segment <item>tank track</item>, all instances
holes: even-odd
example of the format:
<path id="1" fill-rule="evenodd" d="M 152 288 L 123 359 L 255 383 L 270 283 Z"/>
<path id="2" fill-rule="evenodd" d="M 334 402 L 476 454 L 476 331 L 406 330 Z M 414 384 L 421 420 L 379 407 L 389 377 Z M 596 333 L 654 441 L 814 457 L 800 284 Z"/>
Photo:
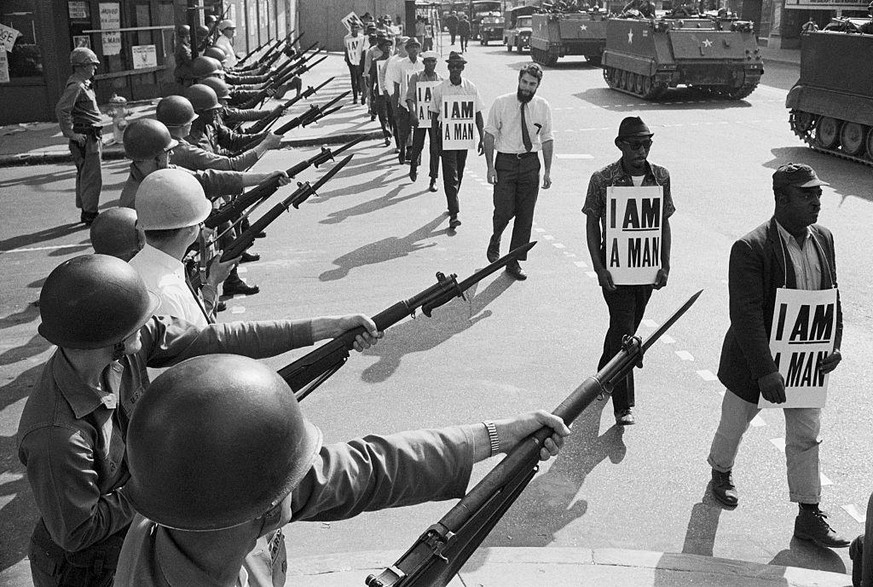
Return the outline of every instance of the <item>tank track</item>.
<path id="1" fill-rule="evenodd" d="M 604 68 L 603 73 L 604 78 L 610 88 L 650 101 L 657 101 L 665 95 L 668 89 L 668 84 L 659 81 L 653 76 L 649 78 L 636 74 L 615 68 Z M 697 86 L 697 88 L 715 97 L 731 100 L 741 100 L 750 95 L 757 87 L 759 79 L 756 79 L 752 82 L 747 82 L 738 88 L 730 88 L 723 86 Z"/>
<path id="2" fill-rule="evenodd" d="M 851 155 L 842 151 L 837 148 L 826 148 L 817 144 L 812 132 L 819 115 L 810 115 L 813 117 L 805 124 L 798 122 L 798 110 L 791 110 L 789 114 L 789 123 L 792 131 L 807 144 L 807 146 L 815 151 L 838 157 L 842 159 L 848 160 L 864 164 L 868 166 L 873 166 L 873 159 Z"/>

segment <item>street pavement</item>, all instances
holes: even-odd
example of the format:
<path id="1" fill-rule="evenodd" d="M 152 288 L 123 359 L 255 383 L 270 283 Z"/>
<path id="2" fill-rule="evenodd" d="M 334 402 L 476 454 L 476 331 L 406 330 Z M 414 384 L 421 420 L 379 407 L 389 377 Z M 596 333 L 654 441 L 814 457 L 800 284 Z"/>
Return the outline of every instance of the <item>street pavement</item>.
<path id="1" fill-rule="evenodd" d="M 836 573 L 852 571 L 846 550 L 828 551 L 791 538 L 796 507 L 788 502 L 784 460 L 784 424 L 780 411 L 763 411 L 746 435 L 734 470 L 741 501 L 736 510 L 724 510 L 712 499 L 706 455 L 717 423 L 723 388 L 714 377 L 727 324 L 727 261 L 730 243 L 770 217 L 773 205 L 770 176 L 778 165 L 792 160 L 812 165 L 826 182 L 819 221 L 835 233 L 845 327 L 842 364 L 834 374 L 822 429 L 823 504 L 834 527 L 849 537 L 861 533 L 872 463 L 862 458 L 872 438 L 867 393 L 873 336 L 866 229 L 873 220 L 869 168 L 807 150 L 788 128 L 785 94 L 797 76 L 797 65 L 774 63 L 753 95 L 741 102 L 712 101 L 680 88 L 656 105 L 608 89 L 599 71 L 572 57 L 547 70 L 539 93 L 552 103 L 556 133 L 552 189 L 540 191 L 534 235 L 538 242 L 524 267 L 531 277 L 521 284 L 502 273 L 484 280 L 465 300 L 453 300 L 432 314 L 396 324 L 376 347 L 351 357 L 345 367 L 302 403 L 329 443 L 368 434 L 482 421 L 538 408 L 552 409 L 595 370 L 608 315 L 588 259 L 581 208 L 590 173 L 620 157 L 612 141 L 621 118 L 640 114 L 655 133 L 650 160 L 671 170 L 674 202 L 672 270 L 668 287 L 654 294 L 639 334 L 647 336 L 694 291 L 705 289 L 698 303 L 651 349 L 637 378 L 637 426 L 615 428 L 611 408 L 601 401 L 582 414 L 560 456 L 546 464 L 483 544 L 487 549 L 468 567 L 469 584 L 532 584 L 521 569 L 541 568 L 542 580 L 563 560 L 567 575 L 604 585 L 757 584 L 849 584 L 848 577 L 781 568 L 787 566 Z M 381 141 L 368 141 L 354 148 L 355 158 L 320 194 L 278 220 L 255 245 L 263 260 L 244 266 L 243 278 L 262 287 L 260 295 L 230 300 L 222 321 L 292 318 L 362 311 L 373 314 L 432 285 L 437 270 L 465 277 L 486 264 L 485 249 L 490 232 L 491 194 L 482 159 L 470 156 L 461 193 L 461 228 L 448 230 L 444 195 L 427 192 L 426 164 L 413 184 Z M 0 582 L 26 585 L 25 545 L 36 514 L 22 466 L 17 461 L 14 434 L 29 389 L 52 348 L 37 335 L 38 310 L 32 306 L 45 276 L 60 261 L 91 250 L 72 201 L 73 171 L 68 163 L 0 169 L 0 268 L 7 280 L 0 307 Z M 368 570 L 389 564 L 450 507 L 451 502 L 366 514 L 344 522 L 294 524 L 287 529 L 292 579 L 307 584 L 362 584 Z M 487 106 L 499 94 L 515 91 L 517 70 L 528 57 L 471 43 L 465 75 L 477 85 Z M 361 107 L 350 105 L 322 126 L 321 133 L 374 130 Z M 115 204 L 126 175 L 125 161 L 105 162 L 103 208 Z M 255 170 L 282 169 L 316 152 L 311 146 L 270 152 Z M 267 361 L 277 369 L 303 353 L 299 351 Z M 474 482 L 494 465 L 488 461 L 474 468 Z M 498 581 L 481 575 L 493 567 L 504 569 Z M 300 180 L 314 180 L 322 172 L 309 170 Z M 717 571 L 743 568 L 730 579 Z"/>

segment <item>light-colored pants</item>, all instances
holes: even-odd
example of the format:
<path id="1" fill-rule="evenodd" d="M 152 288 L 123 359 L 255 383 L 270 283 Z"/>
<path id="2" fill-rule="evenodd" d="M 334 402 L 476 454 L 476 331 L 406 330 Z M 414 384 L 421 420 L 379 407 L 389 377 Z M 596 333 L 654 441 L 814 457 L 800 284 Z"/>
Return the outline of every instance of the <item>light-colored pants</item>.
<path id="1" fill-rule="evenodd" d="M 821 487 L 819 467 L 819 457 L 821 410 L 817 408 L 789 408 L 782 410 L 785 416 L 786 426 L 785 450 L 790 501 L 799 503 L 816 504 L 820 503 Z M 751 421 L 760 411 L 756 404 L 747 402 L 728 390 L 724 395 L 719 425 L 711 446 L 708 462 L 713 469 L 724 473 L 732 470 L 742 437 L 748 428 Z"/>

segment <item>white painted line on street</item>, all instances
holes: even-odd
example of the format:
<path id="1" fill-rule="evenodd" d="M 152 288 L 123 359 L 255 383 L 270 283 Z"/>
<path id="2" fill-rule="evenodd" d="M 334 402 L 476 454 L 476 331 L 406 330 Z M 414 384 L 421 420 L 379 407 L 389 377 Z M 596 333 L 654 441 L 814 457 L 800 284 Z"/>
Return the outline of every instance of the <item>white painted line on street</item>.
<path id="1" fill-rule="evenodd" d="M 686 361 L 694 361 L 694 359 L 693 355 L 689 352 L 684 350 L 679 350 L 681 351 L 675 351 L 675 353 L 681 360 Z"/>
<path id="2" fill-rule="evenodd" d="M 545 235 L 542 237 L 546 240 L 550 240 L 548 241 L 554 240 L 555 237 L 552 235 Z"/>
<path id="3" fill-rule="evenodd" d="M 822 473 L 820 471 L 820 482 L 822 486 L 826 486 L 833 485 L 833 482 L 829 479 Z"/>
<path id="4" fill-rule="evenodd" d="M 866 515 L 861 513 L 855 504 L 848 504 L 841 507 L 854 519 L 861 524 L 865 524 L 866 520 Z"/>
<path id="5" fill-rule="evenodd" d="M 652 328 L 656 328 L 660 325 L 659 324 L 653 320 L 649 319 L 643 319 L 642 322 L 643 325 Z"/>
<path id="6" fill-rule="evenodd" d="M 237 268 L 237 272 L 242 274 L 247 273 L 248 270 L 247 267 L 239 266 Z"/>
<path id="7" fill-rule="evenodd" d="M 751 424 L 754 427 L 761 427 L 766 426 L 766 423 L 763 418 L 761 418 L 760 414 L 758 414 L 752 419 Z"/>
<path id="8" fill-rule="evenodd" d="M 596 279 L 597 279 L 597 273 L 592 271 L 588 271 L 590 272 L 586 272 L 586 275 L 591 278 Z"/>
<path id="9" fill-rule="evenodd" d="M 575 261 L 574 264 L 575 265 L 580 268 L 585 268 L 588 266 L 586 262 L 582 261 Z"/>
<path id="10" fill-rule="evenodd" d="M 8 250 L 0 250 L 0 253 L 12 253 L 35 252 L 47 250 L 56 250 L 68 248 L 78 248 L 90 246 L 87 244 L 75 244 L 59 245 L 25 248 L 20 248 Z"/>
<path id="11" fill-rule="evenodd" d="M 677 341 L 673 338 L 668 335 L 665 334 L 660 337 L 660 341 L 664 344 L 673 344 Z"/>
<path id="12" fill-rule="evenodd" d="M 565 245 L 561 243 L 553 243 L 553 246 L 556 248 L 561 249 L 565 248 Z"/>
<path id="13" fill-rule="evenodd" d="M 576 254 L 569 251 L 564 251 L 565 256 L 570 257 L 572 257 L 570 258 L 578 256 Z"/>
<path id="14" fill-rule="evenodd" d="M 534 230 L 539 233 L 541 233 L 545 232 L 545 229 L 539 227 L 535 227 Z"/>
<path id="15" fill-rule="evenodd" d="M 780 437 L 781 438 L 776 438 L 770 439 L 770 442 L 779 450 L 783 453 L 785 452 L 785 439 Z"/>
<path id="16" fill-rule="evenodd" d="M 230 308 L 231 314 L 241 314 L 245 312 L 245 307 L 241 306 L 234 306 Z"/>
<path id="17" fill-rule="evenodd" d="M 697 373 L 704 381 L 716 381 L 718 380 L 717 376 L 708 370 L 698 370 Z"/>
<path id="18" fill-rule="evenodd" d="M 558 154 L 554 156 L 558 159 L 568 159 L 575 160 L 588 159 L 592 159 L 595 157 L 590 154 Z"/>

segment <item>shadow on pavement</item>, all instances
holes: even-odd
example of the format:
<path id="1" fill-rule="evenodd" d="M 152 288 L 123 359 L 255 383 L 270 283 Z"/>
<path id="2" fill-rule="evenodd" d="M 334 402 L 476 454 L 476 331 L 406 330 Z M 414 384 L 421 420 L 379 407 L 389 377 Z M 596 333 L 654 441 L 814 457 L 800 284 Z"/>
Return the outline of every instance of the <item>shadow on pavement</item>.
<path id="1" fill-rule="evenodd" d="M 0 180 L 0 189 L 10 188 L 18 186 L 29 186 L 40 191 L 67 191 L 66 189 L 48 190 L 46 188 L 49 183 L 65 181 L 74 178 L 76 174 L 75 168 L 71 166 L 67 169 L 46 173 L 34 173 L 18 178 L 4 180 Z"/>
<path id="2" fill-rule="evenodd" d="M 661 111 L 706 110 L 720 110 L 742 108 L 750 108 L 751 104 L 744 100 L 730 100 L 713 97 L 692 88 L 683 87 L 670 89 L 664 97 L 658 101 L 646 101 L 634 96 L 610 89 L 604 80 L 604 87 L 591 88 L 572 96 L 608 111 L 625 112 L 657 110 Z M 700 119 L 699 115 L 695 115 L 695 122 Z"/>
<path id="3" fill-rule="evenodd" d="M 430 318 L 421 316 L 414 320 L 407 320 L 390 329 L 385 339 L 375 346 L 363 351 L 364 355 L 379 356 L 378 362 L 366 368 L 362 374 L 362 379 L 368 383 L 378 383 L 387 380 L 398 368 L 404 355 L 430 350 L 492 315 L 492 311 L 484 309 L 509 288 L 515 280 L 503 272 L 481 292 L 475 293 L 476 285 L 466 292 L 467 301 L 455 298 L 445 305 L 435 310 Z"/>
<path id="4" fill-rule="evenodd" d="M 798 137 L 796 146 L 772 148 L 771 152 L 774 158 L 762 164 L 766 168 L 776 170 L 779 166 L 791 162 L 804 163 L 816 169 L 822 180 L 828 182 L 830 186 L 841 198 L 840 206 L 850 197 L 859 198 L 868 202 L 873 202 L 873 195 L 869 188 L 869 169 L 860 164 L 815 151 L 804 145 Z"/>
<path id="5" fill-rule="evenodd" d="M 66 236 L 80 231 L 87 230 L 86 225 L 76 222 L 43 229 L 33 233 L 11 237 L 0 241 L 0 254 L 16 249 Z"/>
<path id="6" fill-rule="evenodd" d="M 789 566 L 846 574 L 847 570 L 841 557 L 831 549 L 820 547 L 811 542 L 800 540 L 792 537 L 788 548 L 781 551 L 768 563 L 772 565 Z"/>
<path id="7" fill-rule="evenodd" d="M 701 501 L 693 506 L 687 528 L 682 551 L 683 554 L 693 554 L 709 556 L 713 556 L 714 545 L 721 512 L 725 509 L 712 497 L 711 482 L 707 486 Z"/>
<path id="8" fill-rule="evenodd" d="M 337 267 L 322 273 L 319 277 L 320 281 L 332 281 L 346 277 L 353 268 L 385 262 L 390 260 L 404 257 L 421 249 L 436 246 L 436 242 L 424 244 L 418 244 L 419 240 L 435 237 L 441 234 L 445 234 L 445 230 L 435 231 L 436 227 L 445 221 L 446 217 L 442 213 L 422 227 L 403 237 L 389 237 L 363 246 L 332 261 Z"/>
<path id="9" fill-rule="evenodd" d="M 26 476 L 24 467 L 17 459 L 17 440 L 15 436 L 0 436 L 0 460 L 3 464 L 4 471 L 1 478 L 4 482 L 0 483 L 0 501 L 5 502 L 9 500 L 0 510 L 0 572 L 16 564 L 26 556 L 28 541 L 38 515 Z"/>
<path id="10" fill-rule="evenodd" d="M 419 191 L 398 197 L 400 192 L 404 189 L 405 185 L 398 185 L 390 190 L 383 196 L 369 200 L 352 207 L 330 213 L 327 218 L 320 221 L 321 224 L 337 224 L 342 222 L 351 217 L 372 213 L 420 196 L 429 193 L 427 187 L 425 187 Z M 351 188 L 355 193 L 359 193 L 361 188 Z M 335 197 L 342 194 L 332 194 L 328 197 Z"/>

